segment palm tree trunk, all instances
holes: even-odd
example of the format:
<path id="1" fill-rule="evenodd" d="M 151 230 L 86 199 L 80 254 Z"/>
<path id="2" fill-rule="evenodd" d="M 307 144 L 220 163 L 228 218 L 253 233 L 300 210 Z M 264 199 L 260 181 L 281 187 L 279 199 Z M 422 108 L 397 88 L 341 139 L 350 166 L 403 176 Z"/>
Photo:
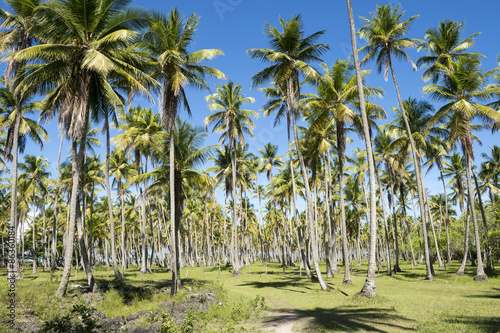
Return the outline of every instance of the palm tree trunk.
<path id="1" fill-rule="evenodd" d="M 12 170 L 11 193 L 11 206 L 10 223 L 13 228 L 14 232 L 14 239 L 17 241 L 18 218 L 17 213 L 18 206 L 17 197 L 18 164 L 18 145 L 19 129 L 21 117 L 20 106 L 21 108 L 20 102 L 17 106 L 17 113 L 16 111 L 12 142 L 12 153 L 13 157 L 12 162 Z M 8 278 L 14 277 L 16 281 L 23 279 L 19 273 L 19 269 L 17 253 L 17 248 L 15 245 L 14 247 L 10 247 L 8 252 L 9 258 L 14 258 L 13 262 L 9 264 L 9 271 Z"/>
<path id="2" fill-rule="evenodd" d="M 308 278 L 310 279 L 314 278 L 310 270 L 309 262 L 309 258 L 304 250 L 304 238 L 302 232 L 302 228 L 296 200 L 297 196 L 296 184 L 295 179 L 295 174 L 292 155 L 290 135 L 290 130 L 289 117 L 287 117 L 287 128 L 288 148 L 289 146 L 288 153 L 290 162 L 290 166 L 292 185 L 292 198 L 293 206 L 295 217 L 297 224 L 297 236 L 299 244 L 299 251 L 301 256 L 301 260 L 305 270 Z M 277 214 L 274 207 L 275 219 L 277 224 Z M 274 202 L 274 186 L 272 186 L 273 200 Z"/>
<path id="3" fill-rule="evenodd" d="M 393 182 L 391 189 L 392 198 L 393 218 L 392 220 L 393 224 L 392 226 L 394 231 L 394 246 L 395 252 L 394 271 L 395 273 L 403 271 L 400 269 L 399 262 L 399 236 L 397 226 L 395 207 L 395 186 Z"/>
<path id="4" fill-rule="evenodd" d="M 84 229 L 84 220 L 85 216 L 81 213 L 80 205 L 77 205 L 76 220 L 77 227 L 78 231 L 78 239 L 80 247 L 80 253 L 82 258 L 81 262 L 87 277 L 89 288 L 92 292 L 98 292 L 99 290 L 95 282 L 95 281 L 90 264 L 85 242 L 85 236 L 83 231 Z"/>
<path id="5" fill-rule="evenodd" d="M 469 153 L 466 153 L 466 165 L 467 169 L 466 171 L 467 179 L 467 183 L 468 199 L 472 218 L 474 229 L 474 238 L 476 247 L 477 259 L 477 269 L 476 276 L 474 276 L 474 281 L 487 281 L 488 279 L 487 275 L 484 273 L 484 269 L 481 252 L 479 233 L 476 215 L 475 208 L 471 177 L 472 165 L 471 157 Z M 478 197 L 480 194 L 478 192 Z"/>
<path id="6" fill-rule="evenodd" d="M 318 280 L 322 289 L 326 290 L 328 287 L 323 279 L 319 264 L 319 256 L 316 235 L 317 222 L 313 216 L 313 209 L 311 189 L 310 190 L 308 171 L 305 164 L 301 149 L 296 122 L 296 119 L 298 111 L 297 103 L 300 95 L 299 86 L 297 77 L 290 75 L 287 81 L 287 114 L 292 120 L 292 125 L 295 142 L 295 145 L 299 161 L 301 171 L 304 182 L 306 205 L 306 221 L 309 225 L 310 239 L 312 250 L 312 257 L 315 270 Z"/>
<path id="7" fill-rule="evenodd" d="M 73 138 L 72 151 L 72 188 L 71 192 L 70 215 L 67 239 L 65 253 L 65 260 L 62 278 L 56 294 L 62 296 L 66 295 L 67 285 L 68 285 L 71 272 L 73 250 L 75 233 L 76 215 L 78 200 L 79 183 L 83 160 L 85 153 L 87 131 L 85 130 L 80 140 L 80 148 L 77 155 L 77 139 Z M 88 119 L 88 111 L 87 109 L 85 118 Z M 87 127 L 87 121 L 83 126 Z M 93 288 L 95 286 L 89 286 Z"/>
<path id="8" fill-rule="evenodd" d="M 174 133 L 175 125 L 175 114 L 169 118 L 169 155 L 169 176 L 170 198 L 171 241 L 170 251 L 171 249 L 171 263 L 172 267 L 171 272 L 171 296 L 174 296 L 177 292 L 177 273 L 179 269 L 177 265 L 178 248 L 177 244 L 176 215 L 176 204 L 175 181 L 175 167 L 174 163 L 175 159 Z M 167 98 L 164 94 L 163 99 Z"/>
<path id="9" fill-rule="evenodd" d="M 106 141 L 106 151 L 105 174 L 105 181 L 106 191 L 108 200 L 108 213 L 110 225 L 111 250 L 111 254 L 113 265 L 113 269 L 115 278 L 119 280 L 124 278 L 119 269 L 117 260 L 116 249 L 116 245 L 113 214 L 111 190 L 109 180 L 109 176 L 110 144 L 109 126 L 108 119 L 108 114 L 106 113 L 105 119 Z"/>
<path id="10" fill-rule="evenodd" d="M 330 256 L 330 246 L 329 237 L 331 233 L 330 226 L 331 217 L 330 214 L 329 181 L 327 170 L 327 166 L 328 162 L 326 153 L 325 151 L 323 155 L 324 161 L 324 181 L 323 188 L 325 209 L 324 212 L 324 242 L 325 256 L 327 275 L 328 278 L 332 278 L 334 275 L 332 269 L 331 261 Z"/>
<path id="11" fill-rule="evenodd" d="M 232 211 L 232 219 L 231 248 L 230 252 L 231 262 L 233 269 L 232 276 L 240 276 L 240 268 L 237 237 L 237 230 L 236 197 L 236 148 L 236 142 L 232 134 L 233 129 L 231 126 L 229 140 L 231 143 L 230 145 L 232 173 L 232 192 L 231 190 L 233 204 Z"/>
<path id="12" fill-rule="evenodd" d="M 52 238 L 51 261 L 51 274 L 55 273 L 57 262 L 56 254 L 57 252 L 57 217 L 59 209 L 58 203 L 59 199 L 60 183 L 60 162 L 63 140 L 64 137 L 62 133 L 59 148 L 57 164 L 57 178 L 55 191 L 54 196 L 54 216 L 53 223 Z"/>
<path id="13" fill-rule="evenodd" d="M 391 265 L 390 248 L 390 244 L 388 232 L 388 228 L 385 202 L 385 198 L 383 193 L 383 189 L 380 180 L 380 178 L 377 171 L 376 173 L 377 183 L 379 191 L 379 195 L 381 202 L 383 217 L 384 223 L 384 227 L 386 243 L 386 249 L 387 271 L 387 275 L 392 276 Z"/>
<path id="14" fill-rule="evenodd" d="M 407 132 L 408 138 L 409 138 L 412 152 L 412 156 L 416 175 L 417 189 L 421 214 L 422 223 L 422 227 L 424 242 L 424 253 L 426 265 L 426 269 L 427 279 L 431 281 L 433 280 L 432 273 L 430 258 L 430 254 L 428 240 L 427 220 L 427 216 L 424 203 L 424 194 L 425 189 L 422 185 L 421 180 L 422 178 L 420 166 L 417 160 L 417 155 L 415 145 L 412 134 L 411 129 L 409 125 L 407 117 L 406 112 L 403 105 L 399 88 L 390 57 L 389 56 L 388 60 L 398 99 L 398 103 L 404 120 Z"/>
<path id="15" fill-rule="evenodd" d="M 468 248 L 469 241 L 470 221 L 470 212 L 469 205 L 467 205 L 466 218 L 465 222 L 464 243 L 464 251 L 462 261 L 458 271 L 455 274 L 459 276 L 463 276 L 464 275 L 467 258 L 469 249 Z"/>
<path id="16" fill-rule="evenodd" d="M 125 234 L 125 216 L 124 197 L 124 193 L 123 184 L 121 183 L 121 179 L 118 179 L 118 188 L 120 192 L 120 197 L 121 219 L 121 231 L 122 253 L 122 265 L 123 275 L 125 275 L 125 271 L 128 267 L 127 256 L 127 244 Z"/>
<path id="17" fill-rule="evenodd" d="M 491 246 L 488 240 L 488 227 L 485 214 L 483 205 L 480 191 L 476 175 L 474 171 L 475 170 L 472 170 L 472 174 L 474 178 L 477 195 L 482 218 L 483 222 L 485 237 L 485 242 L 486 266 L 485 271 L 489 271 L 493 270 L 492 259 L 492 255 Z"/>
<path id="18" fill-rule="evenodd" d="M 346 224 L 345 205 L 344 182 L 344 174 L 343 167 L 345 159 L 345 143 L 343 134 L 344 128 L 344 123 L 341 121 L 337 121 L 337 143 L 339 159 L 338 163 L 339 173 L 338 175 L 339 179 L 339 193 L 340 199 L 341 223 L 341 232 L 342 242 L 344 261 L 345 272 L 343 280 L 343 284 L 350 284 L 352 283 L 350 275 L 349 264 L 349 255 Z"/>
<path id="19" fill-rule="evenodd" d="M 375 176 L 375 171 L 373 155 L 370 137 L 370 132 L 366 112 L 364 95 L 358 55 L 357 51 L 354 21 L 351 4 L 350 0 L 347 0 L 347 4 L 350 24 L 351 40 L 355 66 L 360 105 L 367 155 L 369 173 L 370 189 L 370 237 L 369 254 L 367 278 L 363 287 L 358 295 L 365 295 L 369 297 L 377 297 L 375 280 L 377 235 L 378 225 L 376 213 Z"/>
<path id="20" fill-rule="evenodd" d="M 448 203 L 448 199 L 446 190 L 446 186 L 443 175 L 443 168 L 440 157 L 436 159 L 439 169 L 440 173 L 440 177 L 442 181 L 444 193 L 445 201 L 445 223 L 447 242 L 447 264 L 451 264 L 450 244 L 448 228 L 449 218 Z"/>
<path id="21" fill-rule="evenodd" d="M 33 265 L 33 269 L 32 273 L 33 275 L 37 274 L 37 265 L 36 246 L 36 236 L 35 217 L 35 195 L 34 191 L 32 196 L 33 204 L 33 210 L 32 229 L 32 241 Z"/>

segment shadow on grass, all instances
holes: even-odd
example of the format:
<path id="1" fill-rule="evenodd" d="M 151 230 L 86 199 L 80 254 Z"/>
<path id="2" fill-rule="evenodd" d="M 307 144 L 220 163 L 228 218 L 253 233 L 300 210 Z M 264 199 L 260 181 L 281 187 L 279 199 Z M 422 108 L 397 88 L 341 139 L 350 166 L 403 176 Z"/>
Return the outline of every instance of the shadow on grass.
<path id="1" fill-rule="evenodd" d="M 498 332 L 500 327 L 500 317 L 483 317 L 463 316 L 459 317 L 461 318 L 456 318 L 445 320 L 449 323 L 454 324 L 462 324 L 467 325 L 467 327 L 471 326 L 475 326 L 479 331 L 488 332 Z"/>
<path id="2" fill-rule="evenodd" d="M 293 287 L 297 287 L 311 290 L 313 289 L 305 285 L 310 282 L 308 280 L 302 279 L 286 278 L 282 279 L 284 280 L 276 281 L 253 281 L 245 283 L 240 284 L 237 286 L 251 286 L 258 289 L 265 288 L 274 288 L 278 289 L 291 291 L 296 292 L 305 293 L 304 291 L 300 291 L 286 288 Z"/>
<path id="3" fill-rule="evenodd" d="M 500 288 L 491 288 L 492 290 L 491 292 L 483 294 L 475 295 L 468 295 L 464 297 L 471 298 L 485 298 L 500 299 Z M 498 325 L 500 331 L 500 324 L 499 326 Z"/>
<path id="4" fill-rule="evenodd" d="M 284 321 L 291 321 L 298 317 L 309 319 L 308 326 L 313 325 L 319 329 L 323 329 L 348 332 L 353 331 L 363 331 L 386 332 L 386 329 L 401 331 L 415 331 L 415 329 L 407 326 L 406 324 L 411 324 L 412 320 L 403 317 L 396 314 L 395 310 L 385 309 L 368 308 L 364 309 L 339 307 L 330 309 L 317 307 L 311 310 L 278 310 L 283 314 L 263 322 L 267 325 L 274 326 Z"/>

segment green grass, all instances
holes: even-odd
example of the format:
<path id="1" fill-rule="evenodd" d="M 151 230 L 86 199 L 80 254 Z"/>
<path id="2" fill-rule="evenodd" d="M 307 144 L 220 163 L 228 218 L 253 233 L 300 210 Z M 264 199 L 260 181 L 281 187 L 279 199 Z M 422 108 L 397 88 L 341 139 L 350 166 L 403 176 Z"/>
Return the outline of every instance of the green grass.
<path id="1" fill-rule="evenodd" d="M 465 277 L 458 277 L 453 274 L 458 268 L 458 262 L 447 266 L 447 274 L 435 265 L 436 279 L 433 283 L 424 280 L 425 267 L 421 264 L 413 270 L 408 263 L 401 263 L 402 273 L 389 277 L 383 270 L 376 277 L 378 299 L 368 299 L 352 297 L 363 287 L 366 271 L 366 263 L 352 272 L 352 285 L 342 285 L 342 273 L 326 280 L 333 289 L 325 292 L 320 289 L 319 284 L 299 276 L 299 267 L 288 267 L 283 277 L 282 268 L 276 263 L 269 264 L 267 275 L 263 265 L 259 262 L 251 265 L 251 275 L 247 267 L 241 270 L 241 277 L 232 278 L 230 268 L 223 268 L 219 280 L 217 267 L 206 268 L 203 277 L 202 268 L 191 268 L 180 271 L 184 286 L 189 286 L 195 290 L 200 288 L 218 290 L 217 294 L 224 306 L 214 306 L 199 318 L 204 320 L 204 330 L 217 332 L 252 331 L 271 325 L 275 320 L 271 314 L 258 314 L 251 305 L 257 295 L 263 296 L 268 309 L 273 313 L 294 309 L 300 315 L 296 328 L 306 332 L 317 332 L 334 330 L 349 331 L 385 331 L 389 332 L 410 331 L 437 332 L 480 332 L 500 330 L 500 277 L 491 273 L 487 282 L 474 282 L 475 267 L 467 267 Z M 27 268 L 25 278 L 17 286 L 18 310 L 29 311 L 36 314 L 43 320 L 51 319 L 70 308 L 70 300 L 77 296 L 70 294 L 63 300 L 53 296 L 60 280 L 60 270 L 52 278 L 49 272 L 31 276 Z M 104 301 L 96 306 L 97 310 L 105 311 L 107 317 L 130 314 L 142 310 L 155 310 L 158 303 L 170 300 L 170 296 L 160 293 L 144 293 L 116 291 L 112 288 L 104 293 Z M 131 269 L 120 284 L 136 286 L 151 285 L 153 289 L 169 286 L 170 274 L 157 270 L 155 274 L 142 275 L 135 269 Z M 98 270 L 94 273 L 99 286 L 109 287 L 118 283 L 106 275 L 106 270 Z M 5 270 L 0 272 L 0 298 L 3 304 L 7 304 Z M 80 271 L 76 280 L 73 272 L 70 284 L 86 284 L 84 273 Z M 175 299 L 181 301 L 187 291 L 183 290 Z M 6 311 L 3 306 L 0 310 L 0 317 L 4 317 Z"/>

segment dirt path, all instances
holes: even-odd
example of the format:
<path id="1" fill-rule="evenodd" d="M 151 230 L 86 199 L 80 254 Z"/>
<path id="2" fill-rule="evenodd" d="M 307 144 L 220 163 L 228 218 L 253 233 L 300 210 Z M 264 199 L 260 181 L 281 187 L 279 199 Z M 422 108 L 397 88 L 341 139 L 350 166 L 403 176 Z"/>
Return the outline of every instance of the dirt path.
<path id="1" fill-rule="evenodd" d="M 268 315 L 270 318 L 263 321 L 263 331 L 265 332 L 286 333 L 293 332 L 293 328 L 300 320 L 298 311 L 291 309 L 286 309 L 275 311 L 268 313 Z"/>

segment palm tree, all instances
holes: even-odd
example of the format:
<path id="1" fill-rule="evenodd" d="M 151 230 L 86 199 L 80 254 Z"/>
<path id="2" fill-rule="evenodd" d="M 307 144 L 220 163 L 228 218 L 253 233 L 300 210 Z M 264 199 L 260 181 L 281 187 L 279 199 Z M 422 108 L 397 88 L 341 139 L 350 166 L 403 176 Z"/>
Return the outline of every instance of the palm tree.
<path id="1" fill-rule="evenodd" d="M 422 43 L 418 46 L 418 50 L 427 50 L 430 55 L 420 57 L 415 64 L 419 67 L 427 67 L 422 76 L 423 80 L 427 81 L 431 79 L 433 83 L 437 83 L 440 78 L 437 64 L 440 64 L 451 70 L 452 68 L 451 64 L 456 61 L 461 57 L 471 57 L 478 58 L 484 56 L 480 54 L 467 52 L 474 44 L 474 38 L 481 33 L 476 33 L 460 41 L 460 35 L 466 21 L 462 21 L 459 25 L 456 21 L 445 20 L 440 22 L 438 28 L 427 28 L 425 36 L 426 41 Z"/>
<path id="2" fill-rule="evenodd" d="M 438 65 L 439 73 L 443 76 L 442 84 L 431 84 L 424 87 L 424 93 L 429 95 L 434 99 L 446 102 L 434 115 L 429 122 L 432 125 L 439 122 L 446 122 L 450 134 L 449 139 L 451 143 L 460 143 L 465 157 L 468 203 L 475 231 L 474 235 L 476 244 L 477 258 L 477 273 L 473 280 L 478 281 L 487 280 L 481 256 L 480 242 L 476 216 L 471 175 L 474 156 L 473 143 L 473 137 L 471 131 L 471 122 L 476 118 L 498 127 L 500 123 L 500 112 L 479 103 L 492 97 L 500 88 L 493 86 L 486 86 L 486 81 L 491 72 L 483 73 L 479 68 L 480 62 L 473 58 L 461 58 L 456 62 L 451 63 L 451 70 L 442 65 Z"/>
<path id="3" fill-rule="evenodd" d="M 241 92 L 242 86 L 239 84 L 234 85 L 233 81 L 221 86 L 217 86 L 217 92 L 211 95 L 206 98 L 209 103 L 209 108 L 215 112 L 205 118 L 204 122 L 206 127 L 214 123 L 213 131 L 222 132 L 219 142 L 226 142 L 231 152 L 232 188 L 231 192 L 233 204 L 232 215 L 231 259 L 231 263 L 233 266 L 233 276 L 240 276 L 239 272 L 241 265 L 238 259 L 237 248 L 237 225 L 236 202 L 236 149 L 238 141 L 244 146 L 244 133 L 253 136 L 252 130 L 255 126 L 251 118 L 252 116 L 256 118 L 258 117 L 257 111 L 241 109 L 244 104 L 251 103 L 255 101 L 252 97 L 245 97 Z"/>
<path id="4" fill-rule="evenodd" d="M 17 189 L 17 157 L 19 152 L 23 153 L 26 147 L 28 137 L 43 149 L 43 141 L 48 141 L 49 137 L 45 129 L 35 121 L 27 117 L 26 115 L 40 109 L 40 102 L 32 101 L 30 96 L 22 96 L 14 92 L 13 84 L 1 76 L 0 83 L 4 85 L 0 89 L 0 130 L 5 130 L 6 134 L 5 143 L 2 156 L 5 159 L 12 156 L 13 168 L 13 172 L 11 184 Z M 17 207 L 17 190 L 11 189 L 11 208 Z M 11 222 L 17 232 L 17 212 L 11 211 Z M 13 271 L 17 272 L 17 260 Z M 17 259 L 17 252 L 13 254 Z M 9 251 L 16 252 L 15 248 Z M 18 275 L 16 279 L 21 278 Z"/>
<path id="5" fill-rule="evenodd" d="M 199 18 L 194 13 L 186 21 L 175 7 L 167 17 L 159 13 L 153 13 L 148 31 L 144 34 L 141 45 L 153 58 L 152 74 L 161 84 L 161 110 L 163 123 L 170 135 L 170 160 L 175 161 L 174 135 L 177 113 L 181 103 L 185 107 L 190 115 L 190 110 L 184 88 L 187 84 L 200 89 L 209 89 L 204 77 L 226 78 L 223 73 L 214 68 L 200 65 L 202 61 L 211 59 L 218 55 L 224 54 L 218 49 L 204 49 L 189 53 L 194 41 L 195 33 Z M 175 221 L 175 184 L 175 171 L 174 167 L 175 163 L 171 163 L 169 172 L 170 176 L 171 219 Z M 177 281 L 181 281 L 174 275 L 178 268 L 172 267 L 172 285 L 171 294 L 175 295 L 177 291 Z M 175 223 L 171 223 L 171 235 L 176 235 Z M 176 251 L 172 251 L 172 262 L 176 263 Z M 178 243 L 174 248 L 178 249 Z"/>
<path id="6" fill-rule="evenodd" d="M 0 53 L 4 54 L 8 52 L 22 50 L 30 46 L 37 41 L 30 31 L 34 24 L 33 12 L 35 8 L 39 4 L 39 0 L 7 0 L 6 2 L 13 11 L 12 13 L 0 8 L 0 14 L 1 28 L 5 30 L 0 37 Z M 24 102 L 24 98 L 21 93 L 15 92 L 15 115 L 13 119 L 13 124 L 10 137 L 7 140 L 4 158 L 9 154 L 12 148 L 13 152 L 12 159 L 13 163 L 12 167 L 11 196 L 11 207 L 10 222 L 17 234 L 17 189 L 18 147 L 19 131 L 21 122 L 22 110 Z M 9 60 L 6 73 L 9 90 L 13 92 L 15 91 L 23 77 L 22 71 L 26 63 L 25 61 L 21 61 Z M 14 264 L 13 270 L 17 281 L 21 278 L 18 272 L 17 259 Z M 16 247 L 10 249 L 9 256 L 17 257 Z"/>
<path id="7" fill-rule="evenodd" d="M 370 132 L 370 125 L 368 121 L 364 95 L 362 78 L 356 43 L 356 37 L 354 21 L 352 10 L 351 1 L 347 0 L 348 15 L 350 24 L 351 42 L 355 67 L 360 106 L 359 104 L 362 120 L 363 133 L 365 141 L 368 163 L 370 190 L 370 235 L 369 254 L 367 278 L 363 287 L 358 296 L 377 297 L 375 278 L 376 262 L 376 246 L 378 225 L 376 213 L 375 176 L 374 156 L 373 155 Z"/>
<path id="8" fill-rule="evenodd" d="M 176 126 L 174 135 L 175 145 L 175 154 L 176 158 L 174 162 L 175 190 L 176 203 L 171 210 L 175 210 L 176 221 L 172 219 L 172 212 L 170 215 L 170 223 L 175 225 L 175 233 L 170 236 L 173 238 L 177 238 L 176 242 L 180 250 L 179 234 L 185 199 L 188 197 L 189 187 L 196 183 L 206 183 L 207 179 L 205 174 L 194 168 L 203 164 L 209 155 L 213 146 L 202 147 L 203 141 L 207 134 L 201 128 L 193 127 L 186 122 L 178 121 Z M 145 179 L 152 179 L 152 182 L 147 189 L 145 194 L 152 193 L 163 193 L 170 184 L 168 171 L 172 162 L 170 159 L 170 136 L 154 148 L 160 164 L 150 172 L 137 176 L 138 180 Z M 180 252 L 176 251 L 177 257 L 171 258 L 177 262 L 172 262 L 172 269 L 176 268 L 178 271 L 174 273 L 179 281 L 174 281 L 175 284 L 180 283 Z"/>
<path id="9" fill-rule="evenodd" d="M 129 157 L 124 150 L 115 149 L 111 155 L 109 168 L 117 184 L 117 194 L 120 199 L 121 223 L 121 234 L 122 256 L 122 269 L 124 273 L 127 268 L 127 244 L 125 234 L 125 185 L 123 181 L 131 178 L 137 175 L 137 171 L 134 167 L 132 163 L 129 163 Z"/>
<path id="10" fill-rule="evenodd" d="M 32 218 L 32 230 L 33 242 L 32 246 L 33 256 L 33 274 L 37 274 L 36 242 L 35 220 L 36 214 L 35 215 L 36 207 L 36 194 L 48 191 L 50 172 L 46 170 L 49 165 L 48 160 L 40 156 L 36 157 L 33 155 L 28 155 L 24 157 L 25 162 L 20 165 L 19 168 L 22 172 L 19 177 L 20 186 L 22 186 L 24 190 L 23 197 L 27 198 L 31 197 L 33 217 Z"/>
<path id="11" fill-rule="evenodd" d="M 425 101 L 419 101 L 411 97 L 403 101 L 404 109 L 411 132 L 411 136 L 415 144 L 416 162 L 415 168 L 420 170 L 419 174 L 422 175 L 422 158 L 426 155 L 427 141 L 438 140 L 432 134 L 442 134 L 441 128 L 428 128 L 428 123 L 434 110 L 431 104 Z M 391 144 L 391 150 L 399 150 L 399 155 L 405 156 L 411 151 L 411 143 L 407 134 L 406 127 L 401 110 L 394 108 L 393 109 L 397 117 L 389 123 L 389 127 L 395 131 L 396 137 Z M 426 190 L 423 196 L 426 217 L 432 221 L 432 216 L 430 215 L 429 202 Z M 434 237 L 439 266 L 442 267 L 442 263 L 439 251 L 436 237 Z M 401 270 L 399 268 L 397 254 L 394 268 L 396 272 Z M 425 190 L 426 187 L 424 179 L 419 180 Z M 397 223 L 394 226 L 396 240 L 397 238 Z M 397 172 L 393 173 L 394 181 L 398 180 L 395 175 L 400 174 Z M 434 228 L 431 221 L 430 225 L 435 236 Z M 399 252 L 396 241 L 396 251 L 398 255 Z"/>
<path id="12" fill-rule="evenodd" d="M 392 60 L 393 55 L 400 59 L 406 60 L 410 62 L 415 70 L 416 66 L 403 49 L 417 47 L 418 40 L 404 37 L 408 30 L 410 25 L 418 16 L 417 14 L 402 22 L 401 18 L 404 13 L 399 11 L 400 4 L 393 10 L 390 5 L 378 5 L 376 9 L 376 14 L 371 13 L 371 19 L 362 16 L 365 25 L 361 27 L 359 33 L 361 37 L 367 40 L 369 44 L 359 50 L 367 54 L 361 63 L 365 63 L 376 58 L 376 66 L 379 73 L 384 69 L 384 77 L 387 81 L 389 69 L 391 72 L 398 99 L 399 107 L 402 113 L 407 133 L 411 133 L 411 129 L 409 125 L 393 67 Z M 421 174 L 417 166 L 415 142 L 411 135 L 408 134 L 416 173 L 417 183 L 417 188 L 419 199 L 420 211 L 425 213 L 424 196 L 424 188 L 421 183 Z M 424 244 L 427 278 L 429 280 L 433 280 L 430 264 L 429 249 L 427 242 L 427 214 L 421 213 L 424 237 Z"/>
<path id="13" fill-rule="evenodd" d="M 312 196 L 309 184 L 309 178 L 300 147 L 296 120 L 299 110 L 300 83 L 299 79 L 301 75 L 309 81 L 316 81 L 319 75 L 317 71 L 308 64 L 311 62 L 320 61 L 320 56 L 330 48 L 325 44 L 316 44 L 317 40 L 323 35 L 325 31 L 319 31 L 305 37 L 301 15 L 296 15 L 285 21 L 280 17 L 279 21 L 283 32 L 267 23 L 264 32 L 269 39 L 268 43 L 271 48 L 263 49 L 249 49 L 247 52 L 252 59 L 256 59 L 272 64 L 252 76 L 252 86 L 259 86 L 269 81 L 273 81 L 282 96 L 286 96 L 287 118 L 292 121 L 296 149 L 305 186 L 307 211 L 306 220 L 309 224 L 312 243 L 312 252 L 315 269 L 320 284 L 323 290 L 327 289 L 319 267 L 319 254 L 315 239 L 316 224 L 313 217 L 313 211 Z"/>
<path id="14" fill-rule="evenodd" d="M 152 109 L 137 106 L 129 108 L 126 112 L 120 114 L 119 119 L 124 122 L 119 127 L 125 132 L 114 137 L 114 140 L 118 142 L 118 147 L 121 149 L 133 150 L 134 158 L 135 168 L 139 174 L 147 172 L 149 159 L 152 159 L 151 153 L 154 147 L 159 141 L 163 140 L 163 134 L 160 115 L 153 112 Z M 141 245 L 142 249 L 141 254 L 141 275 L 150 271 L 147 258 L 146 229 L 146 196 L 143 195 L 143 188 L 148 185 L 137 182 L 141 199 L 141 212 L 140 216 L 141 222 Z M 143 156 L 145 160 L 143 164 L 142 160 Z"/>
<path id="15" fill-rule="evenodd" d="M 109 76 L 120 77 L 137 90 L 147 94 L 146 90 L 139 82 L 147 77 L 135 67 L 139 60 L 135 52 L 131 52 L 130 46 L 137 29 L 145 27 L 146 22 L 141 10 L 127 9 L 129 1 L 78 0 L 74 1 L 65 0 L 57 2 L 51 2 L 37 7 L 34 12 L 37 24 L 32 31 L 47 43 L 11 53 L 6 59 L 14 61 L 35 61 L 40 63 L 30 68 L 25 77 L 19 84 L 19 92 L 32 91 L 43 94 L 47 88 L 54 88 L 47 95 L 45 100 L 46 110 L 43 117 L 48 119 L 58 110 L 59 122 L 63 127 L 66 135 L 72 139 L 72 154 L 73 182 L 71 200 L 71 210 L 68 239 L 65 256 L 65 266 L 62 280 L 56 294 L 65 295 L 72 263 L 74 230 L 76 218 L 78 182 L 80 178 L 85 152 L 87 126 L 91 109 L 97 108 L 101 105 L 123 106 L 122 100 L 110 86 L 108 80 Z M 97 290 L 91 269 L 86 261 L 87 276 L 90 288 Z M 77 152 L 78 141 L 80 146 Z"/>
<path id="16" fill-rule="evenodd" d="M 343 250 L 346 268 L 343 283 L 348 284 L 352 283 L 350 278 L 348 252 L 348 247 L 346 235 L 346 227 L 344 197 L 344 165 L 346 161 L 345 150 L 345 137 L 346 125 L 352 122 L 356 114 L 353 109 L 359 107 L 359 94 L 357 90 L 357 84 L 354 66 L 346 61 L 337 60 L 331 69 L 324 64 L 322 66 L 325 73 L 319 80 L 316 88 L 318 96 L 306 99 L 307 103 L 306 108 L 318 108 L 320 113 L 310 128 L 315 128 L 321 123 L 329 121 L 330 117 L 334 119 L 336 124 L 337 146 L 337 150 L 339 158 L 338 168 L 340 196 L 341 222 Z M 362 85 L 366 97 L 375 96 L 381 97 L 383 92 L 379 89 Z M 380 108 L 380 107 L 366 102 L 365 107 L 369 109 Z M 364 80 L 369 71 L 361 71 L 361 75 Z"/>
<path id="17" fill-rule="evenodd" d="M 273 183 L 273 167 L 280 167 L 284 164 L 281 162 L 282 156 L 277 156 L 278 146 L 270 143 L 264 144 L 263 150 L 259 149 L 259 153 L 263 156 L 258 160 L 261 164 L 260 170 L 267 173 L 266 174 L 269 183 Z M 276 219 L 276 211 L 275 190 L 273 185 L 271 188 L 271 207 L 274 212 L 274 216 Z M 260 191 L 259 193 L 259 211 L 260 209 Z"/>

